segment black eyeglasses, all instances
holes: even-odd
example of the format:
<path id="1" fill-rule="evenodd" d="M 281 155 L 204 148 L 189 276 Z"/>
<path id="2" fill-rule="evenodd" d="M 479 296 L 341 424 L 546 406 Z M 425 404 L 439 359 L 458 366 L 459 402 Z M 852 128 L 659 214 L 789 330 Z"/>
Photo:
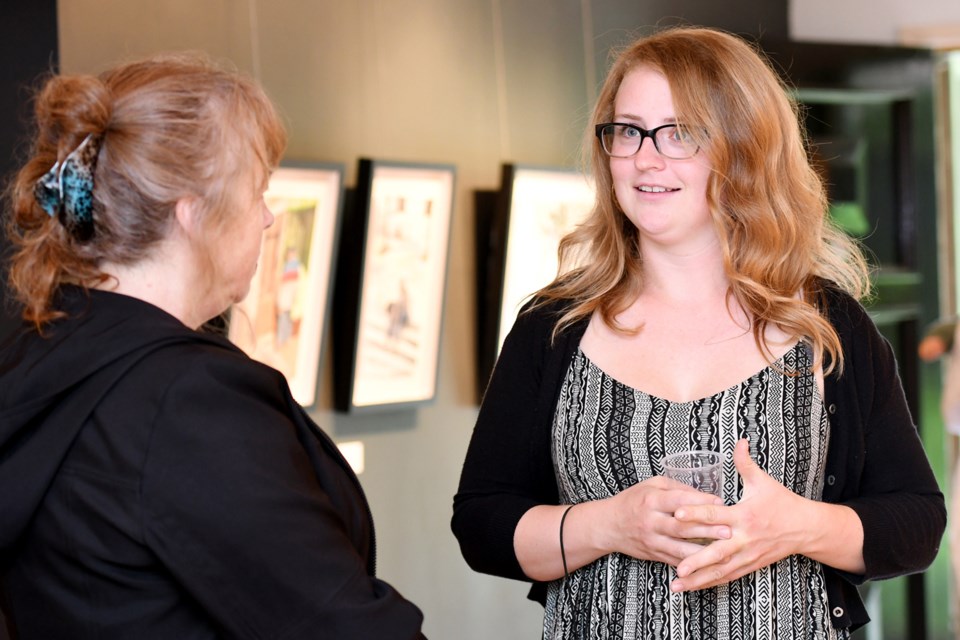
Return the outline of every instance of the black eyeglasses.
<path id="1" fill-rule="evenodd" d="M 603 149 L 610 157 L 623 158 L 631 157 L 639 151 L 644 139 L 648 137 L 652 139 L 656 150 L 665 157 L 673 159 L 687 159 L 696 154 L 700 146 L 680 124 L 665 124 L 649 130 L 632 124 L 622 123 L 602 123 L 595 126 L 595 133 L 601 143 Z"/>

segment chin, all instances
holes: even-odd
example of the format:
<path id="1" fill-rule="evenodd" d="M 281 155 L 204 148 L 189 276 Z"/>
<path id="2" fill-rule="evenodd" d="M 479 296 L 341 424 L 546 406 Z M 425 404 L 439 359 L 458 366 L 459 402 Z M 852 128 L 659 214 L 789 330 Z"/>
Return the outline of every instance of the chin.
<path id="1" fill-rule="evenodd" d="M 249 283 L 248 285 L 237 291 L 233 297 L 230 304 L 237 304 L 243 301 L 249 294 L 250 288 Z"/>

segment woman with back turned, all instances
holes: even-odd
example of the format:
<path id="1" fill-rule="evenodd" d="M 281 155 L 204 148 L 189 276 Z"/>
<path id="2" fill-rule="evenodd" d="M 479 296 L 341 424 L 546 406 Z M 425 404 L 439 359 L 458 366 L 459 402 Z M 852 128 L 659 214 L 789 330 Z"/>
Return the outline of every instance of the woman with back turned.
<path id="1" fill-rule="evenodd" d="M 829 223 L 823 185 L 808 160 L 795 106 L 776 75 L 752 47 L 734 36 L 710 29 L 676 28 L 637 40 L 619 55 L 605 80 L 586 140 L 598 198 L 590 218 L 561 242 L 561 273 L 523 309 L 505 343 L 484 397 L 454 503 L 453 528 L 467 562 L 478 571 L 534 582 L 531 597 L 545 603 L 544 638 L 640 639 L 843 638 L 869 619 L 855 587 L 864 581 L 923 570 L 935 557 L 945 524 L 944 503 L 907 408 L 892 351 L 856 299 L 867 293 L 867 266 L 857 246 Z M 720 498 L 663 477 L 663 456 L 690 449 L 718 452 L 723 458 Z"/>
<path id="2" fill-rule="evenodd" d="M 194 56 L 161 56 L 119 66 L 97 76 L 53 76 L 36 98 L 37 131 L 32 156 L 12 183 L 8 230 L 14 249 L 9 282 L 23 309 L 24 325 L 0 351 L 0 601 L 13 638 L 120 639 L 265 638 L 422 639 L 420 611 L 374 575 L 375 547 L 371 516 L 361 486 L 331 440 L 300 410 L 280 373 L 250 359 L 224 339 L 197 329 L 245 296 L 256 267 L 263 232 L 274 220 L 262 197 L 285 146 L 286 134 L 274 107 L 255 83 Z"/>

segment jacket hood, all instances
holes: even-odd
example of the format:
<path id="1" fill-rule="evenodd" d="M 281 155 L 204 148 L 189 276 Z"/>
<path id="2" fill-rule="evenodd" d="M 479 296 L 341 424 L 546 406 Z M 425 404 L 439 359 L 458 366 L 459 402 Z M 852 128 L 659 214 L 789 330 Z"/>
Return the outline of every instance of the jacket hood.
<path id="1" fill-rule="evenodd" d="M 202 341 L 228 345 L 223 339 L 194 332 L 168 313 L 143 301 L 118 294 L 67 287 L 58 295 L 55 304 L 68 315 L 55 322 L 40 335 L 30 326 L 16 331 L 0 349 L 0 510 L 0 565 L 4 561 L 28 525 L 79 431 L 100 401 L 121 377 L 147 355 L 160 348 L 180 342 Z"/>

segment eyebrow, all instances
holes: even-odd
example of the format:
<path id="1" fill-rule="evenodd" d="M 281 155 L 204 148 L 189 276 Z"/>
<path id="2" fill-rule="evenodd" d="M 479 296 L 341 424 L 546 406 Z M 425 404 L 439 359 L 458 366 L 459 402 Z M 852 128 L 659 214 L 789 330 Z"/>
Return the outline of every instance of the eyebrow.
<path id="1" fill-rule="evenodd" d="M 615 121 L 619 122 L 624 120 L 633 121 L 639 123 L 645 123 L 645 119 L 639 116 L 631 114 L 614 114 Z M 669 117 L 664 120 L 662 124 L 677 124 L 677 120 L 676 117 Z"/>

